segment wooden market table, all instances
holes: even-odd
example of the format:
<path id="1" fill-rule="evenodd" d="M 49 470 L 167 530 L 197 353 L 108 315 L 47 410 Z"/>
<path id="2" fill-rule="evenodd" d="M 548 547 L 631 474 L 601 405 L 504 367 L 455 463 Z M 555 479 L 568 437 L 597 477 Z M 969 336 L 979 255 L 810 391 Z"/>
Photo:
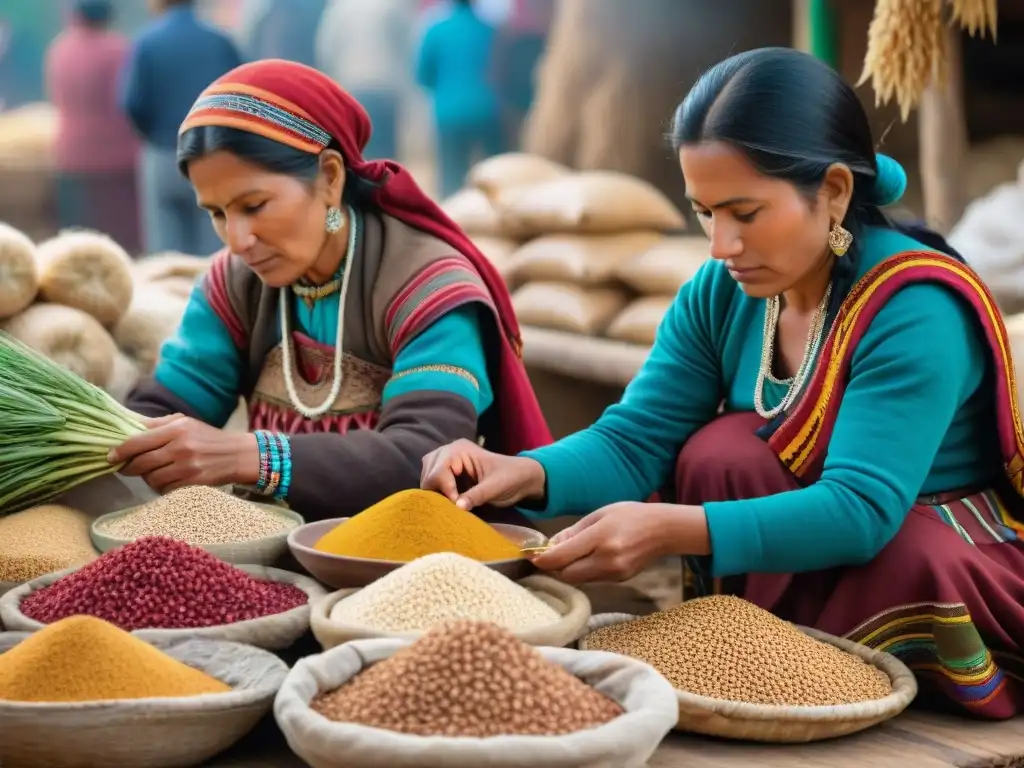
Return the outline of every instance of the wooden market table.
<path id="1" fill-rule="evenodd" d="M 764 745 L 735 743 L 674 734 L 668 737 L 648 764 L 649 768 L 903 768 L 1021 768 L 1024 764 L 1024 718 L 1002 723 L 984 723 L 911 711 L 891 722 L 862 733 L 837 740 L 804 745 Z M 228 753 L 208 763 L 209 768 L 303 768 L 306 764 L 290 751 L 272 719 L 268 718 L 245 740 Z"/>

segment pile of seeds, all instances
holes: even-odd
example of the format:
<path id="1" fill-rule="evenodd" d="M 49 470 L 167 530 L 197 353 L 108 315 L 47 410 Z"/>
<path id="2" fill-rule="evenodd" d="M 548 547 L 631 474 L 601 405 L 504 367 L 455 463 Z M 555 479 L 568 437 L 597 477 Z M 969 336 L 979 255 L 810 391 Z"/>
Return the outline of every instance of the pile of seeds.
<path id="1" fill-rule="evenodd" d="M 153 537 L 141 539 L 109 552 L 81 569 L 25 597 L 20 606 L 23 615 L 47 625 L 73 615 L 92 615 L 128 631 L 147 628 L 179 629 L 216 626 L 278 614 L 307 604 L 307 594 L 293 585 L 259 580 L 199 549 L 169 538 Z"/>
<path id="2" fill-rule="evenodd" d="M 491 737 L 501 735 L 560 735 L 597 727 L 623 714 L 621 707 L 495 624 L 461 621 L 435 628 L 409 647 L 367 669 L 335 691 L 319 695 L 310 703 L 313 710 L 329 719 L 422 736 L 440 735 L 448 736 Z"/>
<path id="3" fill-rule="evenodd" d="M 0 656 L 0 700 L 23 702 L 77 702 L 166 697 L 186 697 L 226 692 L 231 689 L 228 685 L 187 665 L 108 623 L 92 617 L 76 616 L 61 621 L 34 633 Z"/>
<path id="4" fill-rule="evenodd" d="M 335 605 L 331 612 L 331 619 L 346 624 L 367 627 L 388 632 L 406 632 L 423 631 L 445 622 L 462 619 L 492 622 L 513 631 L 549 625 L 559 620 L 560 614 L 552 607 L 500 573 L 478 562 L 454 553 L 439 553 L 418 559 L 394 571 Z"/>
<path id="5" fill-rule="evenodd" d="M 672 609 L 629 622 L 601 628 L 586 638 L 586 648 L 613 652 L 643 660 L 659 671 L 675 688 L 713 698 L 769 705 L 804 706 L 827 706 L 879 699 L 892 693 L 891 682 L 885 673 L 856 656 L 806 635 L 793 625 L 748 602 L 733 596 L 714 596 L 687 601 Z"/>
<path id="6" fill-rule="evenodd" d="M 97 527 L 98 532 L 116 539 L 133 540 L 148 536 L 165 536 L 196 545 L 205 545 L 247 541 L 271 537 L 286 533 L 295 528 L 298 523 L 272 511 L 213 488 L 202 486 L 191 486 L 176 490 L 129 513 L 109 520 Z"/>
<path id="7" fill-rule="evenodd" d="M 49 573 L 82 565 L 97 557 L 89 536 L 90 517 L 80 512 L 59 505 L 46 505 L 29 509 L 0 519 L 0 582 L 24 582 Z"/>

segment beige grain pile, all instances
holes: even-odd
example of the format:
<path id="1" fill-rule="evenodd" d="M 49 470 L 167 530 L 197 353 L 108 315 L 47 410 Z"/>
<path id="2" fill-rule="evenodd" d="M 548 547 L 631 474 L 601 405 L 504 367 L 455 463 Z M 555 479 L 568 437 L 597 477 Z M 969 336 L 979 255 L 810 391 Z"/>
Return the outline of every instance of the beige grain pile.
<path id="1" fill-rule="evenodd" d="M 91 543 L 89 529 L 91 519 L 83 513 L 59 505 L 45 505 L 32 508 L 0 519 L 0 582 L 24 582 L 46 574 L 82 565 L 95 559 L 97 555 Z"/>
<path id="2" fill-rule="evenodd" d="M 313 710 L 329 719 L 416 735 L 491 737 L 501 735 L 560 735 L 589 729 L 609 722 L 624 713 L 621 707 L 495 624 L 475 622 L 455 622 L 433 629 L 415 643 L 364 671 L 337 690 L 319 695 L 310 703 Z"/>
<path id="3" fill-rule="evenodd" d="M 110 519 L 97 527 L 98 532 L 115 539 L 130 540 L 151 536 L 164 536 L 198 546 L 256 540 L 286 533 L 296 527 L 296 523 L 283 516 L 214 488 L 202 486 L 190 486 L 177 490 L 144 505 L 123 516 Z"/>
<path id="4" fill-rule="evenodd" d="M 795 706 L 830 706 L 878 699 L 891 694 L 891 681 L 881 670 L 834 646 L 811 638 L 789 623 L 738 597 L 715 596 L 687 601 L 673 609 L 631 621 L 598 629 L 586 638 L 586 648 L 614 652 L 648 662 L 679 690 L 719 699 L 768 705 Z"/>
<path id="5" fill-rule="evenodd" d="M 560 614 L 552 607 L 523 587 L 478 561 L 453 553 L 438 553 L 414 560 L 336 604 L 331 612 L 331 619 L 345 624 L 366 627 L 388 632 L 411 632 L 424 631 L 443 623 L 460 619 L 490 622 L 514 631 L 546 626 L 559 620 Z"/>

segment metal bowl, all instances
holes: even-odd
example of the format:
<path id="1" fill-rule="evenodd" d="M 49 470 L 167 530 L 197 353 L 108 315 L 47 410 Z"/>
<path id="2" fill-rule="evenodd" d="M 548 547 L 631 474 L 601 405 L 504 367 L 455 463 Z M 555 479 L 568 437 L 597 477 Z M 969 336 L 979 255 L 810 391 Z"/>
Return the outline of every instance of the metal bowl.
<path id="1" fill-rule="evenodd" d="M 335 555 L 313 549 L 317 541 L 328 532 L 350 518 L 336 518 L 305 524 L 293 530 L 288 537 L 288 546 L 295 559 L 317 580 L 337 589 L 364 587 L 407 563 L 401 562 L 359 558 Z M 493 528 L 520 547 L 542 546 L 548 539 L 541 532 L 525 527 L 502 524 L 490 524 Z M 483 564 L 514 580 L 519 580 L 535 572 L 535 568 L 526 557 L 485 563 Z"/>

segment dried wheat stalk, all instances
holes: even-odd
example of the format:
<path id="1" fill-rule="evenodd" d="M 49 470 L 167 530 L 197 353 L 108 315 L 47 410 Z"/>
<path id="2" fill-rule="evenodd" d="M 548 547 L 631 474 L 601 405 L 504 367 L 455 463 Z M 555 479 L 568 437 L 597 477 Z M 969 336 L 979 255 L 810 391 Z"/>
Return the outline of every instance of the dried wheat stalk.
<path id="1" fill-rule="evenodd" d="M 906 122 L 913 108 L 917 106 L 923 93 L 933 82 L 944 86 L 948 72 L 948 54 L 944 25 L 942 0 L 878 0 L 868 36 L 868 46 L 863 73 L 858 85 L 870 80 L 876 95 L 876 104 L 887 104 L 895 99 L 900 108 L 902 120 Z"/>
<path id="2" fill-rule="evenodd" d="M 983 37 L 989 34 L 995 42 L 997 33 L 997 8 L 998 0 L 951 0 L 953 20 L 957 23 L 973 37 L 979 34 Z"/>

